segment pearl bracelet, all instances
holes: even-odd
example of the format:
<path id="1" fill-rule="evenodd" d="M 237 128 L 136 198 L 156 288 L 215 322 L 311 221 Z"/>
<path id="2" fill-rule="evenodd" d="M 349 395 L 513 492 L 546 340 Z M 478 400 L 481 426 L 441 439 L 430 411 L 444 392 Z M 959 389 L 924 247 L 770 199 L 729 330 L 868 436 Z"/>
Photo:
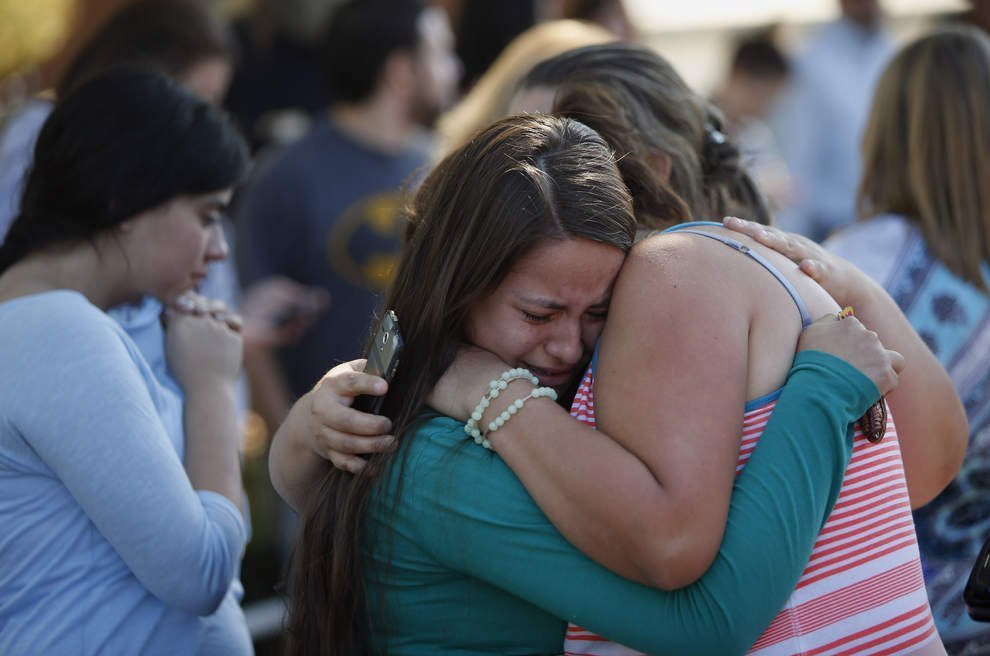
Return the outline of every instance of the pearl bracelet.
<path id="1" fill-rule="evenodd" d="M 482 418 L 484 412 L 503 390 L 507 388 L 509 383 L 521 379 L 526 380 L 535 386 L 539 384 L 538 378 L 528 370 L 523 368 L 516 368 L 505 371 L 498 379 L 492 380 L 489 384 L 489 391 L 481 400 L 464 427 L 465 433 L 472 437 L 475 443 L 491 451 L 492 447 L 487 435 L 501 428 L 514 415 L 522 408 L 525 402 L 531 398 L 539 398 L 544 397 L 556 400 L 557 396 L 556 391 L 548 387 L 537 387 L 524 397 L 513 401 L 501 414 L 488 424 L 488 432 L 482 433 L 478 425 Z"/>

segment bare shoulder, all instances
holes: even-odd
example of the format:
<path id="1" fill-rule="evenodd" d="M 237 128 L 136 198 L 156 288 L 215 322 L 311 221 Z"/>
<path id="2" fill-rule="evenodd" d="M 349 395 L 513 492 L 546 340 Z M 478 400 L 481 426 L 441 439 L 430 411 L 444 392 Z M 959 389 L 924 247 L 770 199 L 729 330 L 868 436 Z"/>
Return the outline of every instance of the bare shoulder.
<path id="1" fill-rule="evenodd" d="M 675 323 L 679 325 L 710 321 L 716 316 L 731 316 L 737 321 L 750 315 L 750 298 L 739 290 L 747 283 L 739 276 L 748 276 L 750 271 L 725 256 L 734 254 L 722 244 L 698 236 L 668 233 L 650 237 L 638 243 L 631 251 L 616 283 L 609 315 L 609 325 L 637 321 Z"/>
<path id="2" fill-rule="evenodd" d="M 661 233 L 652 235 L 636 243 L 630 251 L 626 261 L 628 267 L 651 267 L 668 270 L 672 273 L 679 269 L 695 265 L 697 259 L 703 256 L 704 250 L 699 248 L 699 239 L 690 235 L 674 233 Z"/>
<path id="3" fill-rule="evenodd" d="M 631 250 L 621 273 L 618 285 L 632 285 L 650 288 L 689 291 L 693 294 L 714 294 L 738 286 L 740 276 L 750 276 L 750 267 L 740 265 L 745 263 L 730 249 L 716 241 L 694 235 L 674 232 L 653 235 L 637 243 Z"/>

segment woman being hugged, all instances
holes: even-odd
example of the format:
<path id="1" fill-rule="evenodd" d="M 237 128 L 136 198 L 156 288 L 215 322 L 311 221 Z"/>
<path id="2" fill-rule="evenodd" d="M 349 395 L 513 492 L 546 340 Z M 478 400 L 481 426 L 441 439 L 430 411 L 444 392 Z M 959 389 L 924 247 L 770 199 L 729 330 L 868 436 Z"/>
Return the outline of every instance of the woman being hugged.
<path id="1" fill-rule="evenodd" d="M 763 224 L 771 222 L 764 196 L 750 176 L 737 146 L 723 133 L 721 111 L 689 88 L 668 61 L 643 46 L 616 43 L 579 48 L 538 64 L 523 80 L 513 109 L 549 111 L 583 121 L 601 134 L 618 155 L 619 168 L 632 193 L 638 222 L 644 231 L 668 228 L 686 221 L 738 216 Z M 814 278 L 842 305 L 854 306 L 858 318 L 878 334 L 886 346 L 905 356 L 905 374 L 888 400 L 897 418 L 905 470 L 912 508 L 920 508 L 944 489 L 958 472 L 966 447 L 966 417 L 949 376 L 918 335 L 895 301 L 858 268 L 839 262 Z M 800 239 L 764 240 L 795 261 L 822 251 L 799 248 Z M 757 239 L 780 232 L 732 220 L 726 224 Z M 553 97 L 553 108 L 538 105 Z"/>
<path id="2" fill-rule="evenodd" d="M 5 529 L 0 540 L 0 650 L 5 654 L 68 653 L 182 653 L 245 654 L 252 650 L 244 619 L 230 588 L 246 541 L 232 389 L 240 366 L 240 340 L 221 306 L 193 314 L 170 314 L 167 334 L 169 364 L 186 395 L 184 418 L 179 416 L 132 341 L 104 310 L 151 294 L 168 306 L 203 278 L 208 264 L 227 256 L 219 218 L 234 185 L 247 170 L 246 148 L 238 134 L 213 108 L 156 74 L 120 69 L 97 76 L 60 101 L 42 129 L 18 215 L 0 250 L 0 456 L 0 518 Z"/>
<path id="3" fill-rule="evenodd" d="M 741 477 L 719 556 L 697 584 L 669 593 L 628 579 L 658 583 L 628 561 L 614 567 L 624 578 L 593 562 L 558 533 L 508 465 L 531 486 L 534 480 L 508 444 L 551 437 L 563 460 L 603 494 L 643 491 L 643 509 L 630 509 L 629 522 L 638 522 L 653 505 L 656 481 L 648 469 L 621 445 L 583 427 L 548 398 L 572 391 L 601 331 L 612 285 L 636 231 L 630 200 L 606 144 L 592 131 L 574 120 L 531 116 L 502 120 L 443 161 L 421 186 L 411 209 L 408 241 L 386 304 L 398 314 L 407 346 L 383 410 L 395 420 L 396 446 L 371 457 L 360 474 L 330 470 L 317 490 L 306 486 L 321 462 L 295 438 L 307 431 L 312 393 L 297 403 L 276 439 L 270 460 L 280 492 L 299 508 L 308 498 L 290 607 L 290 653 L 552 653 L 560 650 L 568 618 L 647 652 L 676 654 L 743 653 L 789 596 L 835 496 L 851 446 L 848 427 L 877 396 L 874 383 L 843 361 L 815 350 L 799 355 L 762 440 Z M 484 413 L 486 426 L 511 401 L 516 409 L 505 424 L 485 437 L 505 460 L 469 440 L 464 423 L 430 409 L 440 398 L 429 395 L 465 344 L 487 349 L 513 368 Z M 887 392 L 899 357 L 884 350 L 855 320 L 837 322 L 833 317 L 808 332 L 804 346 L 822 346 L 822 332 L 830 332 L 837 352 L 851 357 Z M 559 428 L 575 434 L 574 450 L 551 433 Z M 529 487 L 551 512 L 560 503 Z M 469 417 L 482 389 L 468 383 L 470 402 Z M 593 548 L 586 552 L 598 560 L 612 557 Z M 459 380 L 460 365 L 444 381 Z"/>

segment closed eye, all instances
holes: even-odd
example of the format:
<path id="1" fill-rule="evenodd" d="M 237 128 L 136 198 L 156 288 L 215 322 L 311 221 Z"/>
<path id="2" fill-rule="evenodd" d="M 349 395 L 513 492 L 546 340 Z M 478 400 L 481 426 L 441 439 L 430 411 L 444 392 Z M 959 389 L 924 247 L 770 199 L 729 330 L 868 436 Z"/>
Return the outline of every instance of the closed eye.
<path id="1" fill-rule="evenodd" d="M 550 320 L 551 315 L 540 315 L 531 313 L 524 310 L 520 310 L 526 320 L 535 323 L 544 323 Z"/>

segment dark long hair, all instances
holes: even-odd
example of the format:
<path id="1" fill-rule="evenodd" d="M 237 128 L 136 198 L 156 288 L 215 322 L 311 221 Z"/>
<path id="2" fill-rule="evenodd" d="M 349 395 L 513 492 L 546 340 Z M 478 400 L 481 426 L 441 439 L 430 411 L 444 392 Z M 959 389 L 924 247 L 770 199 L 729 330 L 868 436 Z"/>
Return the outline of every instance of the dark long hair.
<path id="1" fill-rule="evenodd" d="M 89 240 L 142 212 L 181 195 L 193 195 L 226 189 L 240 180 L 248 166 L 246 146 L 238 133 L 216 109 L 159 74 L 130 69 L 115 69 L 91 79 L 58 103 L 40 132 L 18 214 L 0 250 L 0 274 L 29 254 L 54 245 Z"/>
<path id="2" fill-rule="evenodd" d="M 580 237 L 612 245 L 626 251 L 633 242 L 636 226 L 629 195 L 618 173 L 610 149 L 595 132 L 574 120 L 537 115 L 514 117 L 498 122 L 442 161 L 421 186 L 410 207 L 408 238 L 385 306 L 397 311 L 406 342 L 403 360 L 385 401 L 384 413 L 392 418 L 398 445 L 393 452 L 373 455 L 358 476 L 333 469 L 324 479 L 304 517 L 298 541 L 291 593 L 288 654 L 360 654 L 369 600 L 365 600 L 361 566 L 362 516 L 374 487 L 390 466 L 402 466 L 396 454 L 422 409 L 426 396 L 453 360 L 459 346 L 465 342 L 465 326 L 470 306 L 495 290 L 517 260 L 545 241 Z"/>
<path id="3" fill-rule="evenodd" d="M 646 229 L 696 218 L 719 218 L 733 213 L 765 224 L 771 219 L 765 199 L 740 160 L 739 150 L 724 133 L 722 113 L 710 102 L 689 88 L 670 63 L 654 51 L 639 45 L 617 42 L 574 49 L 538 64 L 521 82 L 522 89 L 543 86 L 558 89 L 553 113 L 578 119 L 598 131 L 615 151 L 621 173 L 632 194 L 638 218 Z M 666 181 L 657 173 L 654 157 L 660 153 L 670 159 L 670 177 Z"/>

